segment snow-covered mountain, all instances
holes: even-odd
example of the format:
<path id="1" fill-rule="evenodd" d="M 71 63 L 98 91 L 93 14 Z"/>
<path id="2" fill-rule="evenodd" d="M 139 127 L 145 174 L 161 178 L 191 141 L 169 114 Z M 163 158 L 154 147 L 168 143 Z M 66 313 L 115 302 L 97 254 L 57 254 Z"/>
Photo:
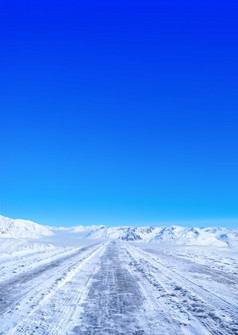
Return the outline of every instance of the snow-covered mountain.
<path id="1" fill-rule="evenodd" d="M 131 227 L 123 226 L 119 227 L 95 226 L 84 226 L 80 225 L 68 228 L 64 227 L 59 228 L 53 227 L 43 226 L 28 220 L 15 220 L 0 216 L 0 237 L 23 238 L 38 238 L 46 236 L 57 235 L 59 232 L 64 235 L 66 239 L 72 237 L 72 235 L 79 238 L 99 240 L 107 240 L 118 239 L 126 241 L 136 241 L 158 243 L 170 243 L 190 245 L 202 245 L 225 246 L 238 247 L 238 229 L 217 228 L 213 227 L 199 228 L 190 228 L 178 226 L 152 227 Z"/>
<path id="2" fill-rule="evenodd" d="M 141 227 L 137 228 L 124 226 L 116 227 L 110 227 L 104 226 L 100 225 L 102 226 L 90 226 L 86 227 L 80 226 L 69 228 L 69 232 L 70 231 L 74 233 L 86 233 L 86 236 L 91 239 L 105 239 L 103 240 L 119 239 L 127 241 L 137 241 L 141 240 L 148 241 L 153 235 L 154 234 L 151 235 L 155 228 L 147 227 Z"/>
<path id="3" fill-rule="evenodd" d="M 15 219 L 11 219 L 0 215 L 0 237 L 22 238 L 38 238 L 42 236 L 48 236 L 53 235 L 53 232 L 47 227 L 28 220 Z"/>
<path id="4" fill-rule="evenodd" d="M 238 247 L 238 229 L 230 230 L 226 228 L 217 228 L 213 227 L 199 228 L 190 228 L 178 226 L 152 227 L 118 227 L 96 226 L 91 226 L 85 227 L 81 226 L 77 226 L 67 230 L 73 233 L 84 233 L 87 238 L 94 239 L 120 239 L 126 241 L 130 241 L 157 242 L 170 242 L 178 244 L 195 245 L 203 245 L 226 246 Z"/>

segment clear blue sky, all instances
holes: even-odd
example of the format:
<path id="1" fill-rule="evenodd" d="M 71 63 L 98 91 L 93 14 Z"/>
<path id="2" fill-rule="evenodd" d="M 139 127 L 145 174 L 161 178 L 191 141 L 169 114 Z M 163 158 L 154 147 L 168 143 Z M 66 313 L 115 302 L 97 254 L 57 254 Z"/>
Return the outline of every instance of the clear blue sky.
<path id="1" fill-rule="evenodd" d="M 0 25 L 1 107 L 0 130 L 1 179 L 0 214 L 11 217 L 30 219 L 42 224 L 59 225 L 91 224 L 124 225 L 158 224 L 162 222 L 193 221 L 213 220 L 213 224 L 236 226 L 238 221 L 226 220 L 238 218 L 238 28 L 237 20 L 238 4 L 234 1 L 68 1 L 10 1 L 2 0 L 0 6 Z"/>

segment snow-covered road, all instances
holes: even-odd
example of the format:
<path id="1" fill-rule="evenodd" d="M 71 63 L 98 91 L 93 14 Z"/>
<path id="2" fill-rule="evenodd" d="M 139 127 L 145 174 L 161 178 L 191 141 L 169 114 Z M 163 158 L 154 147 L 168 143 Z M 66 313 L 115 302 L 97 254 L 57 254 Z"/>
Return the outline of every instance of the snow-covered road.
<path id="1" fill-rule="evenodd" d="M 117 241 L 99 243 L 80 248 L 66 248 L 32 252 L 10 257 L 1 258 L 0 289 L 0 334 L 50 334 L 55 335 L 66 334 L 70 335 L 81 334 L 145 335 L 190 334 L 194 335 L 211 334 L 238 334 L 238 288 L 237 263 L 232 263 L 223 269 L 219 264 L 211 266 L 202 254 L 198 257 L 198 250 L 188 259 L 181 248 L 170 253 L 155 247 L 144 248 L 138 244 Z"/>

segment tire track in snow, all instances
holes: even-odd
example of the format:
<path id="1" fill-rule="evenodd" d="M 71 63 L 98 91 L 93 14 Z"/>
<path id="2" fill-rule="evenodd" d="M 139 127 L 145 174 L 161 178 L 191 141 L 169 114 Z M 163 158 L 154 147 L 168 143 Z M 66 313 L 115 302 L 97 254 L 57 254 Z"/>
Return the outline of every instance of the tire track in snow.
<path id="1" fill-rule="evenodd" d="M 96 245 L 81 249 L 67 256 L 40 266 L 26 273 L 18 275 L 4 283 L 0 285 L 1 298 L 5 297 L 6 301 L 0 301 L 2 312 L 0 319 L 1 328 L 0 334 L 9 335 L 87 335 L 175 335 L 206 335 L 210 334 L 219 335 L 238 335 L 237 309 L 225 301 L 165 265 L 151 255 L 133 246 L 118 241 L 108 243 L 104 245 Z"/>
<path id="2" fill-rule="evenodd" d="M 112 334 L 116 335 L 123 334 L 144 334 L 139 325 L 139 321 L 136 316 L 135 312 L 141 305 L 143 298 L 138 287 L 133 278 L 123 266 L 123 262 L 121 250 L 119 243 L 111 242 L 107 247 L 104 253 L 101 257 L 99 266 L 92 279 L 87 295 L 82 303 L 83 312 L 79 316 L 75 326 L 72 330 L 70 334 L 79 335 L 100 334 Z"/>
<path id="3" fill-rule="evenodd" d="M 142 273 L 149 283 L 156 288 L 158 302 L 162 300 L 165 305 L 169 305 L 171 309 L 178 309 L 178 311 L 183 311 L 192 317 L 196 317 L 208 330 L 212 334 L 229 334 L 234 335 L 238 334 L 238 310 L 236 306 L 232 306 L 231 304 L 188 279 L 179 274 L 173 270 L 167 267 L 151 255 L 137 248 L 127 245 L 126 248 L 132 260 L 130 265 L 134 270 L 134 271 Z"/>
<path id="4" fill-rule="evenodd" d="M 11 279 L 15 276 L 20 275 L 21 273 L 29 271 L 34 268 L 38 265 L 42 265 L 50 262 L 66 255 L 72 254 L 76 250 L 79 248 L 69 248 L 62 250 L 63 249 L 54 250 L 42 251 L 31 253 L 26 255 L 22 255 L 14 257 L 14 254 L 11 259 L 5 260 L 3 263 L 1 260 L 0 277 L 0 283 L 7 280 Z"/>
<path id="5" fill-rule="evenodd" d="M 56 290 L 63 280 L 67 277 L 67 273 L 80 263 L 101 246 L 94 245 L 93 246 L 85 247 L 67 256 L 51 262 L 43 266 L 39 266 L 35 269 L 11 279 L 0 285 L 0 322 L 6 327 L 11 326 L 18 322 L 19 320 L 32 312 L 42 300 L 46 299 L 47 296 Z M 1 330 L 0 334 L 8 334 L 7 330 Z"/>
<path id="6" fill-rule="evenodd" d="M 77 264 L 68 271 L 65 276 L 56 287 L 47 294 L 34 308 L 30 313 L 28 313 L 24 320 L 19 322 L 8 334 L 30 335 L 35 334 L 39 335 L 42 334 L 53 335 L 66 334 L 67 330 L 70 326 L 70 322 L 76 310 L 82 295 L 87 288 L 88 282 L 89 282 L 93 272 L 95 271 L 95 267 L 100 255 L 105 248 L 104 244 L 88 254 Z"/>
<path id="7" fill-rule="evenodd" d="M 148 291 L 142 290 L 138 281 L 138 277 L 128 270 L 128 264 L 130 260 L 121 242 L 116 241 L 110 243 L 101 258 L 99 267 L 93 277 L 87 294 L 81 303 L 83 310 L 79 315 L 75 326 L 69 334 L 72 335 L 104 335 L 108 334 L 117 335 L 158 335 L 163 334 L 170 335 L 179 334 L 179 327 L 168 320 L 161 309 L 157 308 L 156 317 L 152 316 L 144 306 L 145 295 Z M 150 296 L 150 308 L 154 309 L 156 304 Z"/>

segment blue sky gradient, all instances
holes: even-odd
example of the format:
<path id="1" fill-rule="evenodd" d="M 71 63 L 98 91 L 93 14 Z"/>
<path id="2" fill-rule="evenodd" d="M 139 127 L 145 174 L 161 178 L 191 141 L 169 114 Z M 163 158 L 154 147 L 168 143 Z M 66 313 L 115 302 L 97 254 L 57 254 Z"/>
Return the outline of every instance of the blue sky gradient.
<path id="1" fill-rule="evenodd" d="M 238 46 L 237 3 L 229 1 L 224 2 L 158 1 L 93 1 L 89 2 L 69 1 L 43 1 L 2 1 L 0 5 L 1 123 L 0 140 L 1 168 L 0 197 L 0 214 L 11 217 L 30 219 L 39 223 L 51 225 L 99 224 L 116 225 L 158 225 L 162 223 L 186 222 L 189 227 L 194 221 L 237 227 L 238 209 L 238 61 Z"/>

